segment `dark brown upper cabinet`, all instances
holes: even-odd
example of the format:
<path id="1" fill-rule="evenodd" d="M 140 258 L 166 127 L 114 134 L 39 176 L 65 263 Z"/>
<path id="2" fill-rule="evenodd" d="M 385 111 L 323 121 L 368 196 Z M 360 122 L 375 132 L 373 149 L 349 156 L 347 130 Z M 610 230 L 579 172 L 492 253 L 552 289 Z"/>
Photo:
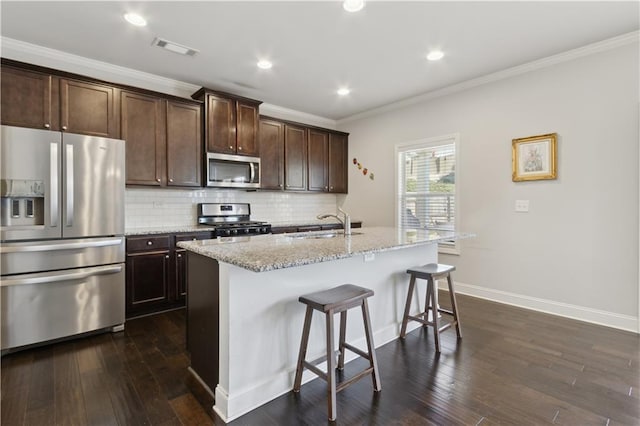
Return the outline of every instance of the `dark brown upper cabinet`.
<path id="1" fill-rule="evenodd" d="M 167 186 L 180 186 L 199 187 L 202 183 L 202 155 L 201 116 L 201 105 L 171 100 L 167 100 L 166 105 L 167 125 L 166 129 L 167 151 Z"/>
<path id="2" fill-rule="evenodd" d="M 120 133 L 117 108 L 118 89 L 108 85 L 58 77 L 51 74 L 2 65 L 2 124 L 43 129 L 114 138 L 118 138 Z"/>
<path id="3" fill-rule="evenodd" d="M 119 138 L 120 131 L 117 120 L 116 100 L 118 95 L 118 89 L 111 86 L 68 79 L 60 79 L 60 129 L 66 132 L 113 138 Z"/>
<path id="4" fill-rule="evenodd" d="M 1 69 L 1 118 L 2 124 L 14 126 L 44 129 L 59 130 L 58 79 L 52 75 L 15 68 L 3 65 Z"/>
<path id="5" fill-rule="evenodd" d="M 122 92 L 121 97 L 122 130 L 121 137 L 125 140 L 126 154 L 126 184 L 141 185 L 161 186 L 166 184 L 165 177 L 165 157 L 166 135 L 164 130 L 166 126 L 162 99 L 157 97 L 133 92 Z"/>
<path id="6" fill-rule="evenodd" d="M 329 133 L 329 149 L 328 153 L 329 159 L 329 174 L 328 178 L 329 182 L 329 192 L 336 193 L 348 193 L 348 135 L 341 133 Z"/>
<path id="7" fill-rule="evenodd" d="M 203 101 L 205 108 L 204 116 L 205 142 L 207 152 L 213 152 L 226 154 L 254 156 L 259 156 L 258 131 L 258 118 L 260 101 L 250 99 L 202 88 L 191 97 Z"/>
<path id="8" fill-rule="evenodd" d="M 280 190 L 284 189 L 284 124 L 278 121 L 269 119 L 260 119 L 259 124 L 259 134 L 261 167 L 261 189 Z"/>
<path id="9" fill-rule="evenodd" d="M 285 181 L 285 190 L 299 190 L 303 191 L 307 189 L 307 131 L 304 127 L 285 124 L 284 135 L 284 165 L 285 171 L 284 175 Z"/>
<path id="10" fill-rule="evenodd" d="M 123 91 L 121 97 L 122 129 L 122 137 L 126 142 L 127 185 L 165 186 L 184 186 L 197 187 L 201 186 L 202 149 L 201 126 L 201 104 L 179 101 L 142 93 Z"/>
<path id="11" fill-rule="evenodd" d="M 328 149 L 329 133 L 327 132 L 314 129 L 308 129 L 308 190 L 311 191 L 328 192 Z"/>
<path id="12" fill-rule="evenodd" d="M 348 134 L 332 130 L 315 127 L 289 121 L 263 116 L 260 119 L 259 135 L 261 166 L 261 189 L 320 192 L 347 193 L 348 188 L 347 179 L 348 153 Z"/>

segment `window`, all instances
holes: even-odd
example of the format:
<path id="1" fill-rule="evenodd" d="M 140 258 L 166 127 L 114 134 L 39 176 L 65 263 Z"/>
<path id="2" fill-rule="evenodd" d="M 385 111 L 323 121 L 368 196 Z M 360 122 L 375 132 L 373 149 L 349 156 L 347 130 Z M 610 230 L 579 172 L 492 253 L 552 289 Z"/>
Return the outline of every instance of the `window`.
<path id="1" fill-rule="evenodd" d="M 427 228 L 439 230 L 457 231 L 458 207 L 456 186 L 457 168 L 457 150 L 459 136 L 455 134 L 415 141 L 396 145 L 397 182 L 396 213 L 396 226 L 404 228 Z M 447 253 L 458 253 L 455 241 L 440 243 L 440 251 Z"/>

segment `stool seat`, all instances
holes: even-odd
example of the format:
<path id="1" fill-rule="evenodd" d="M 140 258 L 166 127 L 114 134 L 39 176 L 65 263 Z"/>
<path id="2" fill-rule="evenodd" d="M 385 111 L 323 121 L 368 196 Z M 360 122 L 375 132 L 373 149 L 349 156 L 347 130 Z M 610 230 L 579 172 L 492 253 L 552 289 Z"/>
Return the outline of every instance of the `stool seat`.
<path id="1" fill-rule="evenodd" d="M 425 265 L 408 269 L 406 273 L 416 275 L 417 278 L 428 279 L 430 275 L 434 277 L 439 276 L 444 276 L 449 273 L 456 270 L 455 266 L 450 265 L 430 263 Z"/>
<path id="2" fill-rule="evenodd" d="M 337 411 L 336 394 L 347 387 L 365 376 L 371 375 L 373 387 L 376 392 L 382 390 L 378 370 L 370 318 L 368 309 L 367 298 L 374 295 L 373 290 L 350 284 L 345 284 L 331 289 L 312 293 L 299 297 L 299 301 L 307 305 L 300 348 L 294 381 L 293 392 L 299 392 L 301 387 L 303 369 L 308 369 L 327 382 L 327 399 L 329 420 L 335 420 Z M 312 316 L 314 309 L 325 314 L 326 328 L 326 354 L 318 359 L 307 361 L 306 355 L 311 326 Z M 346 342 L 346 331 L 347 309 L 361 306 L 367 348 L 366 352 Z M 369 366 L 352 377 L 337 383 L 336 376 L 336 369 L 343 370 L 346 349 L 368 360 Z M 340 313 L 340 328 L 338 342 L 338 358 L 336 364 L 336 356 L 334 340 L 334 317 L 336 313 Z M 317 365 L 325 361 L 327 365 L 326 371 L 321 370 Z"/>
<path id="3" fill-rule="evenodd" d="M 411 275 L 400 335 L 403 339 L 406 335 L 407 324 L 409 320 L 416 321 L 424 325 L 433 327 L 435 348 L 437 353 L 440 353 L 440 342 L 439 333 L 455 326 L 456 332 L 458 339 L 462 338 L 461 326 L 459 318 L 454 286 L 451 276 L 451 272 L 455 270 L 455 266 L 431 263 L 421 266 L 409 268 L 406 272 Z M 410 315 L 411 305 L 413 293 L 416 288 L 416 279 L 420 279 L 427 280 L 425 310 L 415 315 Z M 451 304 L 451 310 L 440 308 L 438 301 L 438 296 L 437 279 L 447 279 Z M 452 321 L 441 327 L 438 313 L 443 313 L 452 316 Z M 431 313 L 431 319 L 429 319 L 429 313 Z"/>
<path id="4" fill-rule="evenodd" d="M 299 301 L 310 306 L 315 309 L 322 312 L 327 312 L 331 310 L 338 312 L 349 308 L 361 304 L 362 300 L 374 295 L 374 291 L 369 289 L 350 284 L 346 284 L 330 289 L 316 292 L 305 295 L 299 297 Z"/>

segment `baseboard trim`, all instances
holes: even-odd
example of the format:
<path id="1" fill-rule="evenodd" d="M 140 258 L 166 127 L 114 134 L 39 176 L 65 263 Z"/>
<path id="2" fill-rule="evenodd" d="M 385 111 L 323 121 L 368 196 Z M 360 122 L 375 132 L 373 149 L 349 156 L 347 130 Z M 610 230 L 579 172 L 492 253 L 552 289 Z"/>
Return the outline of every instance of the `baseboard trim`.
<path id="1" fill-rule="evenodd" d="M 639 326 L 639 319 L 636 317 L 575 305 L 544 299 L 532 297 L 455 281 L 456 293 L 465 294 L 471 296 L 532 310 L 582 321 L 636 333 L 640 333 Z M 440 286 L 439 288 L 446 291 L 446 286 Z"/>

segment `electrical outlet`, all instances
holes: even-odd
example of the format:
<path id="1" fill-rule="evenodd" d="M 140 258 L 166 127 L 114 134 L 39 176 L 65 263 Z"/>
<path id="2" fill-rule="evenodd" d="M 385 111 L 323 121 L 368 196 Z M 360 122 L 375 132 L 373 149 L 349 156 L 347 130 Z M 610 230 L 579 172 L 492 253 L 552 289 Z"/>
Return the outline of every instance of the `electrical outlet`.
<path id="1" fill-rule="evenodd" d="M 529 210 L 529 200 L 516 200 L 515 203 L 515 211 L 518 212 L 528 212 Z"/>
<path id="2" fill-rule="evenodd" d="M 369 254 L 364 254 L 364 262 L 370 262 L 374 260 L 375 260 L 375 254 L 373 253 L 367 253 Z"/>

